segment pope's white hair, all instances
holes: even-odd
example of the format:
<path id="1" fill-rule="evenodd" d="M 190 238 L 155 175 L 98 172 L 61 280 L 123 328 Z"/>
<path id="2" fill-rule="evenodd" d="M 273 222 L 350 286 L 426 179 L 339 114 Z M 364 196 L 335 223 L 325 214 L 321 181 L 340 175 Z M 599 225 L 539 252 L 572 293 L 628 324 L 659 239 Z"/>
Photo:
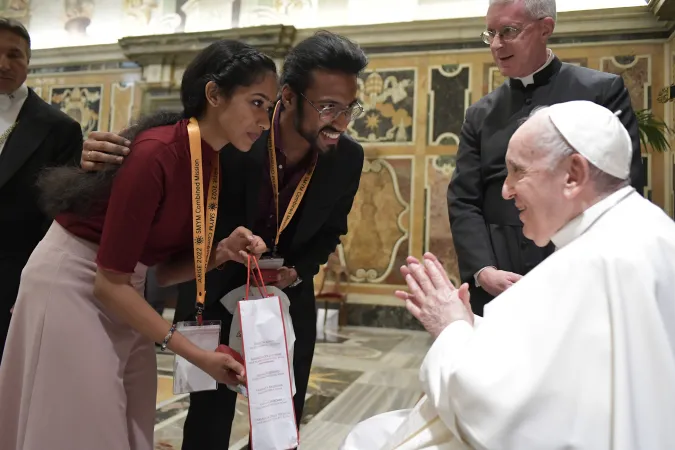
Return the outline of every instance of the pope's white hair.
<path id="1" fill-rule="evenodd" d="M 548 107 L 539 107 L 534 109 L 526 120 L 529 124 L 530 132 L 536 141 L 538 147 L 546 152 L 546 157 L 549 169 L 553 171 L 557 169 L 560 163 L 568 157 L 575 154 L 580 154 L 572 147 L 558 130 L 550 119 Z M 599 194 L 608 194 L 630 184 L 630 179 L 623 180 L 608 174 L 598 168 L 584 157 L 587 161 L 589 166 L 589 176 Z"/>
<path id="2" fill-rule="evenodd" d="M 503 4 L 519 2 L 523 2 L 525 10 L 532 19 L 539 19 L 547 17 L 551 17 L 555 22 L 557 19 L 556 0 L 489 0 L 489 5 L 498 4 Z"/>

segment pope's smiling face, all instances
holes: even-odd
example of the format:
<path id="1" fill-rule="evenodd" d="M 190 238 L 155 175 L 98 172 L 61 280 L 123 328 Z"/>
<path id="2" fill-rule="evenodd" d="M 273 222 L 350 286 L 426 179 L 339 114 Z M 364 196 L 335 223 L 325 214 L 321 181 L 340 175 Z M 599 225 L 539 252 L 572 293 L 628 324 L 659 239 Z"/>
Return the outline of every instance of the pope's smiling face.
<path id="1" fill-rule="evenodd" d="M 549 243 L 551 238 L 568 220 L 572 204 L 566 195 L 566 183 L 568 179 L 567 164 L 566 160 L 556 161 L 552 159 L 550 149 L 545 148 L 547 143 L 543 141 L 534 123 L 535 119 L 529 119 L 513 136 L 509 143 L 506 158 L 508 174 L 501 193 L 506 200 L 514 200 L 516 206 L 520 212 L 519 217 L 523 224 L 523 235 L 542 248 Z"/>

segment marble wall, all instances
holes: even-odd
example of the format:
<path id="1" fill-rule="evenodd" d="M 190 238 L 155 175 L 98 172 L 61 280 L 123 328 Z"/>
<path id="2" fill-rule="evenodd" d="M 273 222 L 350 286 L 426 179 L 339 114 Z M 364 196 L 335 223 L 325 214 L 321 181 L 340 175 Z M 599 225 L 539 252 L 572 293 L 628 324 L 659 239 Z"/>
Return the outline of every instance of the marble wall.
<path id="1" fill-rule="evenodd" d="M 446 193 L 454 169 L 457 146 L 466 108 L 504 82 L 487 51 L 436 52 L 432 54 L 370 55 L 371 63 L 359 82 L 359 95 L 367 113 L 352 125 L 349 133 L 365 146 L 366 156 L 360 190 L 349 218 L 349 231 L 338 253 L 351 272 L 351 291 L 357 294 L 377 294 L 392 296 L 393 286 L 404 283 L 398 269 L 407 254 L 419 256 L 428 250 L 439 256 L 454 281 L 458 282 L 458 267 L 448 219 Z M 634 109 L 652 109 L 661 118 L 664 114 L 664 105 L 656 102 L 654 86 L 662 86 L 664 82 L 663 44 L 613 44 L 598 45 L 557 46 L 553 50 L 563 61 L 621 75 L 630 93 Z M 674 164 L 672 154 L 651 153 L 645 149 L 644 158 L 647 183 L 645 195 L 660 206 L 666 208 L 665 166 Z"/>
<path id="2" fill-rule="evenodd" d="M 416 326 L 392 294 L 404 282 L 398 270 L 408 255 L 421 256 L 426 250 L 435 253 L 441 260 L 454 282 L 458 282 L 458 266 L 448 219 L 446 193 L 455 165 L 455 157 L 466 108 L 505 81 L 494 65 L 487 49 L 482 47 L 457 50 L 413 51 L 402 53 L 387 48 L 369 52 L 370 64 L 359 80 L 359 99 L 366 113 L 350 125 L 349 133 L 364 146 L 366 158 L 362 171 L 361 185 L 348 221 L 349 229 L 335 255 L 347 268 L 350 273 L 348 322 L 352 324 L 383 325 L 411 328 Z M 85 134 L 95 130 L 118 131 L 141 111 L 174 107 L 178 99 L 175 87 L 182 69 L 178 66 L 149 63 L 138 66 L 127 61 L 96 66 L 35 69 L 29 78 L 29 84 L 46 100 L 78 120 Z M 554 45 L 553 50 L 563 61 L 621 75 L 630 93 L 635 110 L 650 108 L 659 116 L 673 124 L 673 103 L 658 103 L 656 96 L 663 86 L 675 80 L 675 48 L 664 42 L 642 43 L 616 41 L 611 43 L 583 43 Z M 647 184 L 645 195 L 672 215 L 675 206 L 673 200 L 675 160 L 672 153 L 655 153 L 643 149 Z M 158 67 L 163 76 L 152 78 L 152 69 Z M 161 61 L 172 61 L 169 54 L 161 56 Z M 136 54 L 135 61 L 144 59 Z"/>
<path id="3" fill-rule="evenodd" d="M 118 131 L 125 127 L 131 119 L 138 116 L 140 108 L 143 92 L 139 84 L 140 78 L 140 70 L 133 72 L 122 70 L 94 71 L 52 74 L 34 74 L 29 76 L 27 83 L 38 95 L 53 106 L 60 109 L 80 123 L 85 139 L 91 131 Z"/>

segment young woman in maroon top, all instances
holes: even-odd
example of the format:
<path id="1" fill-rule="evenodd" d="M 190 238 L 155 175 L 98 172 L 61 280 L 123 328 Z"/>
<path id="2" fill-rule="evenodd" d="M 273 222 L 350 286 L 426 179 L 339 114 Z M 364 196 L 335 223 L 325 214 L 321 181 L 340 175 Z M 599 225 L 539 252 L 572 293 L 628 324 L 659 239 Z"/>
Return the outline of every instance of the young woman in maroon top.
<path id="1" fill-rule="evenodd" d="M 46 173 L 40 181 L 45 207 L 57 218 L 24 269 L 0 374 L 0 433 L 4 448 L 34 450 L 50 448 L 75 450 L 152 449 L 156 396 L 156 361 L 153 341 L 161 344 L 169 334 L 170 326 L 141 296 L 146 267 L 157 265 L 157 279 L 169 284 L 194 278 L 192 195 L 192 167 L 187 128 L 189 117 L 197 118 L 202 141 L 204 199 L 217 152 L 229 143 L 241 151 L 248 151 L 263 129 L 269 128 L 269 112 L 278 91 L 275 63 L 268 57 L 242 42 L 220 40 L 203 50 L 185 70 L 181 87 L 183 115 L 156 114 L 125 130 L 133 148 L 124 165 L 97 174 L 85 173 L 73 168 L 56 168 Z M 244 379 L 244 368 L 229 355 L 201 349 L 176 331 L 168 341 L 168 347 L 222 383 L 234 384 Z M 213 248 L 209 269 L 231 260 L 242 262 L 248 253 L 261 254 L 265 249 L 262 240 L 241 227 Z"/>

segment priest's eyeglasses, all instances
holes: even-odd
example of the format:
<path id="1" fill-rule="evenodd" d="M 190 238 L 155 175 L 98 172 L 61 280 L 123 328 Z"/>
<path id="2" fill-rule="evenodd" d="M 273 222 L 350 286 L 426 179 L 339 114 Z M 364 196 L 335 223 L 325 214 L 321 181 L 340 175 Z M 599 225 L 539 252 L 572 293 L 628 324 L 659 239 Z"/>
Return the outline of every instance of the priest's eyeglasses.
<path id="1" fill-rule="evenodd" d="M 481 39 L 485 44 L 489 45 L 493 42 L 494 38 L 498 35 L 502 41 L 508 42 L 513 40 L 521 34 L 525 29 L 546 18 L 548 16 L 543 16 L 545 17 L 540 17 L 533 21 L 525 25 L 520 27 L 512 26 L 505 26 L 499 31 L 487 30 L 481 33 Z"/>
<path id="2" fill-rule="evenodd" d="M 326 122 L 332 122 L 338 119 L 343 114 L 351 121 L 361 117 L 364 111 L 363 106 L 356 102 L 345 108 L 334 106 L 326 106 L 319 108 L 303 94 L 301 94 L 304 99 L 319 113 L 320 119 Z"/>
<path id="3" fill-rule="evenodd" d="M 481 33 L 481 39 L 485 44 L 490 45 L 493 41 L 496 36 L 499 35 L 500 39 L 504 41 L 510 41 L 514 39 L 522 32 L 523 28 L 519 28 L 511 26 L 505 26 L 499 31 L 486 30 Z"/>

